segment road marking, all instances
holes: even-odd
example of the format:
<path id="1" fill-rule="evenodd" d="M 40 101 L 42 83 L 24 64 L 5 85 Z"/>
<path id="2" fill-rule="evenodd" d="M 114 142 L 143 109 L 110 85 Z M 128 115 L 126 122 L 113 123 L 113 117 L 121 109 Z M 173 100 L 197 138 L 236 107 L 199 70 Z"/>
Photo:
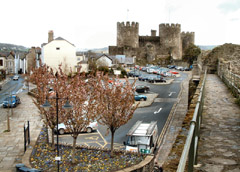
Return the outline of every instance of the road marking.
<path id="1" fill-rule="evenodd" d="M 87 137 L 84 139 L 93 140 L 98 140 L 99 137 L 98 136 L 94 136 L 92 137 Z"/>
<path id="2" fill-rule="evenodd" d="M 177 93 L 175 92 L 170 92 L 169 94 L 169 98 L 173 93 Z"/>
<path id="3" fill-rule="evenodd" d="M 162 109 L 161 107 L 159 110 L 154 112 L 154 114 L 155 114 L 159 113 Z"/>
<path id="4" fill-rule="evenodd" d="M 94 142 L 97 144 L 101 147 L 102 147 L 104 146 L 100 143 L 98 142 Z"/>
<path id="5" fill-rule="evenodd" d="M 98 133 L 104 142 L 104 145 L 101 147 L 104 148 L 108 143 L 107 142 L 98 130 L 97 131 Z"/>

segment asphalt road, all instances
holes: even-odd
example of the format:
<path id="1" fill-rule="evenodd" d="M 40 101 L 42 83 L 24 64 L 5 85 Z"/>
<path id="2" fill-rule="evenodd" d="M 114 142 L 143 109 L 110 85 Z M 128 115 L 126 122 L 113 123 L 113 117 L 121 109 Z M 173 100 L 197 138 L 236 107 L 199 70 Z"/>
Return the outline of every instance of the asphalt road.
<path id="1" fill-rule="evenodd" d="M 24 79 L 25 78 L 23 78 L 19 75 L 20 76 L 19 79 L 20 80 L 12 80 L 13 76 L 10 77 L 8 82 L 3 86 L 1 91 L 0 92 L 0 104 L 2 104 L 3 100 L 11 94 L 18 94 L 22 87 L 23 87 Z"/>
<path id="2" fill-rule="evenodd" d="M 136 81 L 136 85 L 146 85 L 150 87 L 150 93 L 155 93 L 159 94 L 151 106 L 147 107 L 138 108 L 135 112 L 132 119 L 126 124 L 118 129 L 115 134 L 114 141 L 114 145 L 115 149 L 124 149 L 123 141 L 126 141 L 126 134 L 135 123 L 139 120 L 143 121 L 148 123 L 152 121 L 157 121 L 158 129 L 159 136 L 164 126 L 170 112 L 174 104 L 177 100 L 178 95 L 181 89 L 181 83 L 184 78 L 187 77 L 187 73 L 181 73 L 181 77 L 174 78 L 174 81 L 170 84 L 166 85 L 162 85 L 149 83 L 145 81 Z M 98 131 L 89 134 L 87 133 L 80 133 L 76 144 L 82 145 L 106 147 L 110 147 L 111 137 L 111 132 L 106 136 L 106 127 L 99 124 Z M 0 92 L 0 105 L 2 102 L 10 93 L 14 94 L 22 91 L 24 80 L 21 76 L 18 81 L 13 81 L 11 76 L 10 81 L 5 84 Z M 72 138 L 70 134 L 59 135 L 59 142 L 68 143 L 72 143 Z M 149 74 L 143 73 L 147 76 Z M 134 82 L 131 79 L 130 82 Z"/>
<path id="3" fill-rule="evenodd" d="M 7 79 L 9 80 L 9 81 L 3 85 L 2 90 L 0 92 L 0 108 L 4 108 L 2 106 L 4 99 L 10 95 L 11 94 L 18 94 L 21 90 L 22 92 L 23 82 L 24 84 L 24 80 L 20 75 L 19 80 L 12 80 L 13 76 Z M 1 114 L 0 117 L 0 121 L 2 121 L 6 119 L 6 113 L 5 115 Z"/>
<path id="4" fill-rule="evenodd" d="M 128 121 L 128 123 L 118 129 L 115 134 L 114 141 L 114 145 L 115 149 L 124 149 L 123 141 L 126 141 L 126 135 L 133 125 L 139 120 L 148 123 L 152 121 L 157 121 L 158 129 L 158 134 L 160 135 L 170 112 L 174 104 L 177 100 L 178 95 L 181 89 L 181 83 L 183 79 L 187 77 L 187 73 L 181 73 L 181 77 L 174 78 L 174 80 L 171 84 L 167 85 L 162 85 L 149 83 L 145 81 L 137 81 L 135 85 L 146 85 L 150 86 L 150 93 L 157 93 L 158 97 L 155 100 L 151 106 L 147 107 L 138 108 L 135 112 L 132 119 Z M 89 134 L 85 133 L 79 134 L 77 144 L 82 145 L 106 147 L 110 148 L 111 138 L 111 132 L 107 136 L 106 134 L 107 127 L 100 125 L 98 127 L 98 131 Z M 72 143 L 72 139 L 70 135 L 63 135 L 58 138 L 60 142 L 68 143 Z M 169 79 L 171 78 L 166 78 Z"/>

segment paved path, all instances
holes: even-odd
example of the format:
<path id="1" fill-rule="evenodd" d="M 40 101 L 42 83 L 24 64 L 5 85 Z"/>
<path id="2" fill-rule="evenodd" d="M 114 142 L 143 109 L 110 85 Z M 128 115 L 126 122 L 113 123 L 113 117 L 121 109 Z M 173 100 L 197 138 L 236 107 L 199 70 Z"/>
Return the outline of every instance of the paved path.
<path id="1" fill-rule="evenodd" d="M 0 108 L 1 119 L 0 124 L 0 172 L 15 172 L 15 165 L 22 162 L 22 158 L 24 154 L 24 142 L 23 127 L 25 122 L 29 121 L 30 123 L 30 135 L 32 143 L 38 137 L 42 124 L 38 110 L 36 106 L 32 103 L 32 97 L 28 95 L 26 94 L 28 93 L 21 93 L 18 95 L 20 98 L 22 103 L 15 108 L 13 108 L 13 116 L 11 116 L 10 123 L 10 132 L 4 132 L 7 128 L 7 123 L 6 116 L 7 118 L 8 109 Z"/>
<path id="2" fill-rule="evenodd" d="M 228 89 L 225 85 L 220 79 L 217 75 L 208 74 L 206 82 L 206 88 L 203 113 L 203 119 L 201 127 L 201 131 L 198 154 L 198 164 L 194 171 L 209 172 L 240 172 L 240 107 L 234 103 L 235 100 Z"/>

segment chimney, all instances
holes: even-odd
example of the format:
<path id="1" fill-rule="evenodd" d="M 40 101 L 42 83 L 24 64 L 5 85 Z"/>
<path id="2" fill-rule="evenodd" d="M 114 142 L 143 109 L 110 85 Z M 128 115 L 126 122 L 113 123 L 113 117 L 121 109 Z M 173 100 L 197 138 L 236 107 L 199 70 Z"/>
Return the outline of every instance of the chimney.
<path id="1" fill-rule="evenodd" d="M 53 41 L 53 39 L 54 35 L 52 34 L 54 34 L 53 31 L 54 30 L 50 30 L 48 33 L 48 43 L 52 41 Z"/>
<path id="2" fill-rule="evenodd" d="M 151 30 L 151 36 L 156 36 L 156 30 Z"/>

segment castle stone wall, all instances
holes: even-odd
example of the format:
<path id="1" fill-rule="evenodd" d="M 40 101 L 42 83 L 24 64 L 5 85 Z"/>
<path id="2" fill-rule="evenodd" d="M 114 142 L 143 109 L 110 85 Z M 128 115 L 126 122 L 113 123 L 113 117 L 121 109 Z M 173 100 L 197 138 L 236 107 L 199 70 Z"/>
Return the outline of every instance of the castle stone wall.
<path id="1" fill-rule="evenodd" d="M 195 33 L 193 32 L 183 32 L 181 33 L 182 45 L 182 51 L 184 52 L 186 49 L 190 44 L 194 44 L 195 42 Z"/>
<path id="2" fill-rule="evenodd" d="M 160 23 L 159 28 L 160 44 L 163 48 L 164 49 L 170 52 L 171 52 L 173 59 L 177 60 L 182 58 L 182 49 L 181 32 L 181 25 L 179 24 L 170 24 L 172 25 L 166 24 L 161 24 Z"/>
<path id="3" fill-rule="evenodd" d="M 128 46 L 129 47 L 138 48 L 139 44 L 139 24 L 134 22 L 131 23 L 131 25 L 129 21 L 128 23 L 127 21 L 126 26 L 124 22 L 120 23 L 118 21 L 117 26 L 117 46 L 120 47 Z"/>
<path id="4" fill-rule="evenodd" d="M 117 46 L 109 46 L 109 55 L 125 55 L 131 57 L 136 56 L 137 59 L 144 59 L 148 62 L 156 61 L 160 57 L 168 57 L 170 54 L 174 60 L 182 60 L 183 45 L 185 50 L 190 43 L 194 43 L 194 36 L 195 36 L 193 32 L 181 33 L 181 24 L 159 24 L 159 36 L 156 36 L 156 30 L 151 30 L 151 36 L 139 36 L 139 24 L 134 22 L 130 23 L 130 22 L 123 23 L 117 22 Z"/>

